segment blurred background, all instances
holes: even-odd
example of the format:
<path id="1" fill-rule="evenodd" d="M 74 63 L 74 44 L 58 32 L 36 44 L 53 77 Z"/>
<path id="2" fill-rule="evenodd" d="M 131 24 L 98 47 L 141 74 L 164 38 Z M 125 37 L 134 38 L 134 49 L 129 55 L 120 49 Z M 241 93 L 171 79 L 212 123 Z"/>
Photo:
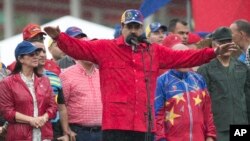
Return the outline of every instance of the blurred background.
<path id="1" fill-rule="evenodd" d="M 110 27 L 114 27 L 114 25 L 120 21 L 120 18 L 124 10 L 129 9 L 139 9 L 144 0 L 0 0 L 0 32 L 0 40 L 21 32 L 23 27 L 30 22 L 41 24 L 41 25 L 66 15 L 70 15 L 86 20 L 90 21 Z M 152 20 L 156 20 L 162 22 L 163 24 L 167 24 L 170 18 L 175 17 L 184 18 L 187 16 L 186 7 L 186 0 L 174 0 L 168 3 L 170 4 L 163 5 L 155 12 Z M 157 0 L 154 1 L 157 2 Z"/>
<path id="2" fill-rule="evenodd" d="M 172 18 L 178 18 L 187 21 L 190 31 L 197 32 L 210 32 L 220 26 L 229 26 L 234 20 L 243 19 L 250 21 L 250 16 L 249 12 L 250 6 L 250 0 L 170 0 L 0 0 L 0 58 L 8 64 L 13 58 L 10 58 L 10 54 L 13 54 L 13 51 L 16 46 L 22 39 L 22 29 L 29 23 L 35 23 L 41 25 L 43 27 L 48 25 L 55 26 L 59 25 L 61 30 L 63 31 L 70 26 L 79 26 L 90 38 L 113 38 L 115 25 L 120 23 L 120 19 L 123 12 L 127 9 L 140 9 L 145 18 L 145 26 L 153 22 L 159 22 L 162 24 L 167 25 Z"/>
<path id="3" fill-rule="evenodd" d="M 158 21 L 167 25 L 170 19 L 175 18 L 185 19 L 189 24 L 191 30 L 202 31 L 210 31 L 223 24 L 228 24 L 234 20 L 240 18 L 249 19 L 250 0 L 211 0 L 207 1 L 201 0 L 0 0 L 0 40 L 10 37 L 18 33 L 21 33 L 24 26 L 31 22 L 39 24 L 44 24 L 61 17 L 69 15 L 106 26 L 113 28 L 115 24 L 119 23 L 123 11 L 127 9 L 138 9 L 142 10 L 144 15 L 147 18 L 146 22 Z M 205 24 L 205 28 L 200 26 L 200 24 Z"/>

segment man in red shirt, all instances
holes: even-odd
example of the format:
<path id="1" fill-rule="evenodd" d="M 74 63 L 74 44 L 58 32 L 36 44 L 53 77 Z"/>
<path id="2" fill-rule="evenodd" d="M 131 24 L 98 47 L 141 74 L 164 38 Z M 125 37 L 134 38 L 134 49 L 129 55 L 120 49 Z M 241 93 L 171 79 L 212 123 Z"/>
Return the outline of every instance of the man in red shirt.
<path id="1" fill-rule="evenodd" d="M 57 43 L 60 49 L 70 56 L 78 60 L 87 60 L 99 65 L 101 90 L 102 96 L 103 108 L 102 131 L 103 129 L 103 141 L 144 141 L 146 136 L 148 141 L 152 139 L 151 133 L 155 131 L 155 123 L 153 114 L 154 96 L 156 80 L 159 69 L 193 67 L 208 62 L 218 54 L 222 54 L 229 50 L 233 50 L 233 44 L 228 44 L 221 46 L 215 50 L 210 48 L 206 48 L 201 50 L 192 50 L 180 51 L 172 50 L 166 47 L 155 44 L 149 45 L 145 43 L 138 43 L 137 39 L 143 32 L 143 17 L 140 11 L 133 9 L 129 9 L 124 12 L 121 19 L 122 29 L 122 36 L 111 40 L 105 40 L 85 41 L 72 38 L 64 33 L 60 33 L 59 27 L 46 27 L 45 30 Z M 130 45 L 132 41 L 134 45 Z"/>

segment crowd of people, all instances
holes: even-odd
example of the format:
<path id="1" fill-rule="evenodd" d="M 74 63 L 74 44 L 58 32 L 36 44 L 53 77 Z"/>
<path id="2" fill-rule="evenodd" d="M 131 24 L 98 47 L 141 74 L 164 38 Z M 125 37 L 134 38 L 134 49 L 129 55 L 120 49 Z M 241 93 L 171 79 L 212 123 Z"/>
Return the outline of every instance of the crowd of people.
<path id="1" fill-rule="evenodd" d="M 219 27 L 213 32 L 203 37 L 190 31 L 187 22 L 179 19 L 172 19 L 168 26 L 155 22 L 146 25 L 144 30 L 143 23 L 144 19 L 140 11 L 135 9 L 128 9 L 121 15 L 121 25 L 117 28 L 114 39 L 91 39 L 79 28 L 73 25 L 65 31 L 60 31 L 60 25 L 56 27 L 48 26 L 43 31 L 39 25 L 30 23 L 23 30 L 23 41 L 18 44 L 14 53 L 16 60 L 6 67 L 3 63 L 0 64 L 0 114 L 1 118 L 0 127 L 1 140 L 12 141 L 54 141 L 58 140 L 67 141 L 181 141 L 185 140 L 194 141 L 229 141 L 229 130 L 231 124 L 249 124 L 250 117 L 250 23 L 244 19 L 235 21 L 228 27 Z M 47 51 L 44 44 L 45 36 L 49 36 L 48 50 L 53 58 L 48 60 L 46 56 Z"/>

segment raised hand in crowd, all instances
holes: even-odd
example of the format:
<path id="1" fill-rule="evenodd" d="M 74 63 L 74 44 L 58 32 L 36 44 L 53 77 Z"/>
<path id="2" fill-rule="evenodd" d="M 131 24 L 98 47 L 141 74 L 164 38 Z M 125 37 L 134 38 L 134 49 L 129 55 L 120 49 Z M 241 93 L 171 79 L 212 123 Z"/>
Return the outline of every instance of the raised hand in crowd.
<path id="1" fill-rule="evenodd" d="M 228 52 L 229 51 L 237 51 L 237 45 L 236 47 L 235 43 L 228 43 L 220 45 L 215 49 L 216 55 L 222 55 Z"/>
<path id="2" fill-rule="evenodd" d="M 47 27 L 46 28 L 45 26 L 44 31 L 46 31 L 47 34 L 53 39 L 57 38 L 59 36 L 60 32 L 59 26 L 55 27 L 49 26 Z"/>

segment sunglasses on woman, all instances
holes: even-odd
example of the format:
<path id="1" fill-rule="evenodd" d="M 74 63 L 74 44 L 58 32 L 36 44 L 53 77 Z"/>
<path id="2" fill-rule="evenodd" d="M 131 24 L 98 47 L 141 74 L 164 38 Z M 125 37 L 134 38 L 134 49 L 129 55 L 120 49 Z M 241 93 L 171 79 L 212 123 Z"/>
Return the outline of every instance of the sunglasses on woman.
<path id="1" fill-rule="evenodd" d="M 38 55 L 39 53 L 39 51 L 37 51 L 27 54 L 26 55 L 30 57 L 33 57 Z"/>

